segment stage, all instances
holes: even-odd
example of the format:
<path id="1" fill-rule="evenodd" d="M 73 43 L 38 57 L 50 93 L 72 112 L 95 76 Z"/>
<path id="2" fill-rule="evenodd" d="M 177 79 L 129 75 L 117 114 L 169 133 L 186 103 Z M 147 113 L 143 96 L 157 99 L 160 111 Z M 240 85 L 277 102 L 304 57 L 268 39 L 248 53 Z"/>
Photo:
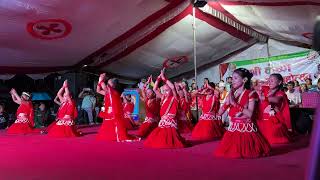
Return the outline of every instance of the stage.
<path id="1" fill-rule="evenodd" d="M 229 179 L 246 180 L 252 179 L 267 180 L 283 180 L 287 179 L 294 180 L 299 180 L 304 179 L 304 175 L 308 154 L 308 145 L 309 137 L 305 136 L 300 136 L 294 144 L 288 145 L 274 146 L 273 155 L 265 158 L 247 160 L 235 159 L 223 159 L 213 157 L 212 152 L 218 144 L 218 141 L 206 143 L 194 143 L 194 146 L 189 148 L 172 150 L 164 149 L 148 149 L 143 147 L 143 142 L 127 143 L 123 143 L 96 141 L 95 137 L 98 127 L 82 127 L 85 136 L 78 138 L 55 139 L 40 134 L 24 135 L 7 135 L 3 129 L 0 133 L 0 179 L 7 180 L 14 180 L 18 179 L 25 180 L 63 180 L 106 179 L 110 180 L 123 179 L 153 180 L 160 179 L 166 180 L 171 179 L 195 180 L 208 179 L 225 180 Z"/>

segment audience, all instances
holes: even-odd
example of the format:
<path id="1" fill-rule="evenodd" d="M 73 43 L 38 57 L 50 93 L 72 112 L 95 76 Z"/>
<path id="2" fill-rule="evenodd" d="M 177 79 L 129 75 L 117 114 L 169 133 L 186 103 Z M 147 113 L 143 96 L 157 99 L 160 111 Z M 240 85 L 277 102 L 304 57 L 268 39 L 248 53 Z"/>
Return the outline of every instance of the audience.
<path id="1" fill-rule="evenodd" d="M 81 109 L 86 112 L 88 119 L 90 125 L 94 124 L 94 115 L 96 103 L 96 98 L 95 98 L 93 93 L 91 89 L 89 88 L 83 88 L 83 89 L 80 93 L 78 97 L 84 99 L 82 100 Z"/>
<path id="2" fill-rule="evenodd" d="M 42 102 L 41 102 L 38 108 L 33 111 L 35 111 L 34 116 L 35 128 L 39 128 L 44 127 L 45 123 L 46 124 L 48 120 L 49 113 L 46 108 L 46 105 Z"/>
<path id="3" fill-rule="evenodd" d="M 294 87 L 295 91 L 300 92 L 301 94 L 301 89 L 300 84 L 298 80 L 295 80 L 294 83 Z"/>
<path id="4" fill-rule="evenodd" d="M 304 83 L 303 82 L 300 86 L 301 93 L 308 92 L 308 88 L 306 84 Z"/>
<path id="5" fill-rule="evenodd" d="M 312 81 L 312 79 L 310 78 L 306 78 L 305 81 L 306 85 L 308 89 L 308 90 L 313 88 Z"/>
<path id="6" fill-rule="evenodd" d="M 6 112 L 5 113 L 4 105 L 2 104 L 0 104 L 0 129 L 3 129 L 7 128 L 8 124 L 8 116 Z"/>
<path id="7" fill-rule="evenodd" d="M 231 78 L 230 76 L 226 78 L 226 90 L 229 92 L 231 88 L 232 80 L 232 76 Z"/>
<path id="8" fill-rule="evenodd" d="M 289 106 L 292 107 L 299 107 L 301 103 L 301 96 L 300 92 L 295 91 L 294 87 L 295 83 L 292 81 L 291 81 L 287 83 L 287 87 L 288 91 L 287 90 L 286 94 L 289 100 Z"/>
<path id="9" fill-rule="evenodd" d="M 317 82 L 317 86 L 310 89 L 311 92 L 319 92 L 320 94 L 320 77 Z"/>

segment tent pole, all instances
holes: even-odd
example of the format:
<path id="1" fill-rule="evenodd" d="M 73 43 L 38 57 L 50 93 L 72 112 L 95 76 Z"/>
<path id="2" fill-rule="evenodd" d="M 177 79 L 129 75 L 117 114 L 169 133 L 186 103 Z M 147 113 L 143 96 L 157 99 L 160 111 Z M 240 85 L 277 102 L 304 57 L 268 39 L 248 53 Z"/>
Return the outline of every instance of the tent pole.
<path id="1" fill-rule="evenodd" d="M 193 50 L 194 66 L 194 72 L 195 78 L 196 88 L 198 91 L 197 80 L 197 64 L 196 47 L 196 26 L 195 22 L 196 22 L 195 12 L 195 8 L 193 5 Z M 198 102 L 198 98 L 196 95 L 196 116 L 197 122 L 199 117 Z"/>

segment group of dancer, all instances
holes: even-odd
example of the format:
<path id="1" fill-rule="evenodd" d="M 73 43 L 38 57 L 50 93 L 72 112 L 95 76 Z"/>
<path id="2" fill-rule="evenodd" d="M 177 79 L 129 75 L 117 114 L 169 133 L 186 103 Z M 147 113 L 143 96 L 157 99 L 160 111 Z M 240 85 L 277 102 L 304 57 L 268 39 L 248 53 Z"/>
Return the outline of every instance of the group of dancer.
<path id="1" fill-rule="evenodd" d="M 291 126 L 288 101 L 285 93 L 281 90 L 283 79 L 280 74 L 271 74 L 269 80 L 269 86 L 263 86 L 258 90 L 254 90 L 250 87 L 252 75 L 247 69 L 240 68 L 233 71 L 232 82 L 232 87 L 223 104 L 220 104 L 220 96 L 213 83 L 206 83 L 202 89 L 188 93 L 185 82 L 172 82 L 166 78 L 164 68 L 153 84 L 151 75 L 141 91 L 141 100 L 145 103 L 146 117 L 135 135 L 128 134 L 128 130 L 133 128 L 134 124 L 130 116 L 130 112 L 134 106 L 130 100 L 130 96 L 123 96 L 116 89 L 118 81 L 112 78 L 107 80 L 105 74 L 100 75 L 96 92 L 104 96 L 104 111 L 100 115 L 104 120 L 97 134 L 96 139 L 101 140 L 123 142 L 129 142 L 138 141 L 145 137 L 144 146 L 154 148 L 185 148 L 193 145 L 180 134 L 189 132 L 193 141 L 203 141 L 222 140 L 214 152 L 215 156 L 234 158 L 256 158 L 270 155 L 271 148 L 270 144 L 283 143 L 289 143 Z M 83 135 L 75 128 L 75 119 L 77 115 L 77 110 L 66 80 L 57 94 L 61 104 L 56 119 L 47 129 L 47 135 L 54 137 L 75 137 Z M 12 134 L 33 132 L 33 112 L 29 94 L 23 92 L 20 98 L 14 89 L 10 92 L 13 100 L 20 105 L 17 111 L 17 119 L 7 132 Z M 201 99 L 202 113 L 197 124 L 193 127 L 191 120 L 192 116 L 190 106 L 194 97 Z M 228 113 L 229 123 L 226 128 L 222 118 L 224 113 Z"/>

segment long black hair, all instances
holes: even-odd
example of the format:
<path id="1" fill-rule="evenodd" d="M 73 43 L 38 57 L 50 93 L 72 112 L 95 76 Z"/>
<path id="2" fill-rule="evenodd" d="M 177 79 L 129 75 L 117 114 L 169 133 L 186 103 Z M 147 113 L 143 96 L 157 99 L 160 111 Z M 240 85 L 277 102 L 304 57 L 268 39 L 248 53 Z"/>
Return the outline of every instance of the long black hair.
<path id="1" fill-rule="evenodd" d="M 251 87 L 251 79 L 253 76 L 253 74 L 248 70 L 244 68 L 239 68 L 235 70 L 234 69 L 234 73 L 236 73 L 243 78 L 247 78 L 247 80 L 244 85 L 245 90 L 246 89 L 250 89 Z"/>
<path id="2" fill-rule="evenodd" d="M 210 84 L 208 84 L 211 88 L 215 89 L 215 83 L 211 82 L 208 83 Z"/>

